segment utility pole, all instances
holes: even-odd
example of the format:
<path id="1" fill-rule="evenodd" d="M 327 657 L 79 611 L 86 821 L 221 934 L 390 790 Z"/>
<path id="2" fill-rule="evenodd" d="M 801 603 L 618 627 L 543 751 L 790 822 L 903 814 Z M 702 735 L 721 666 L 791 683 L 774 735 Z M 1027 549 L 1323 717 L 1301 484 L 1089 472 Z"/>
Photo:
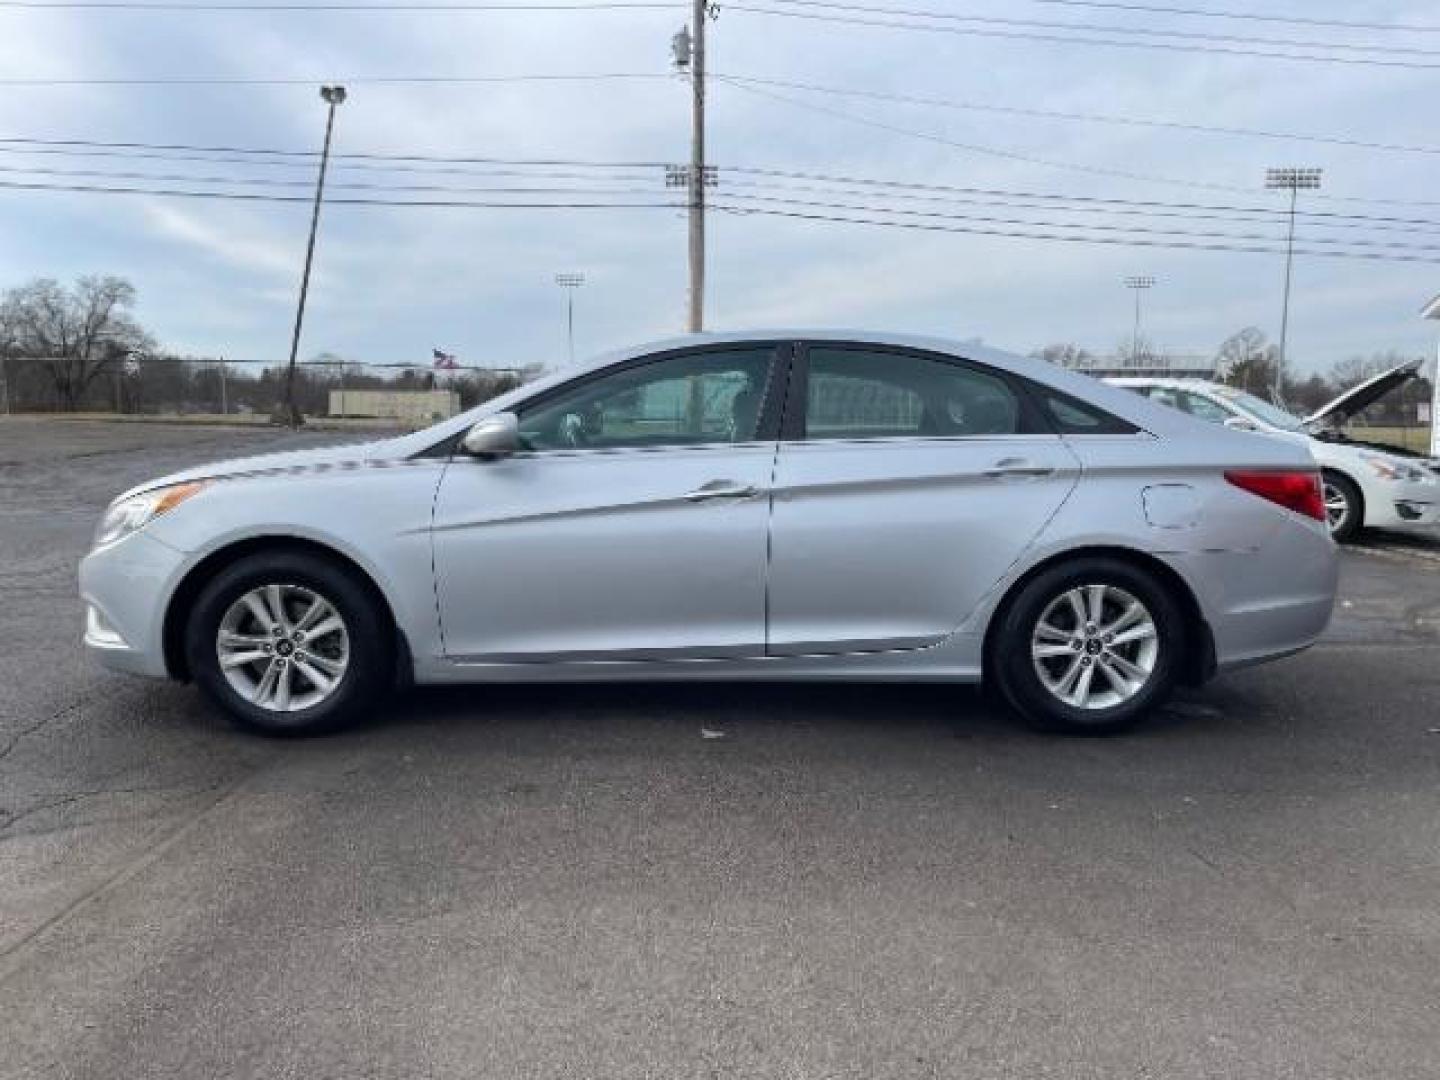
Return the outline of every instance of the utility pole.
<path id="1" fill-rule="evenodd" d="M 1266 188 L 1270 190 L 1288 190 L 1290 194 L 1281 331 L 1272 395 L 1277 404 L 1282 401 L 1284 372 L 1287 358 L 1288 312 L 1291 287 L 1297 197 L 1299 189 L 1318 189 L 1321 185 L 1322 168 L 1288 168 L 1268 168 L 1266 176 Z"/>
<path id="2" fill-rule="evenodd" d="M 287 372 L 285 400 L 290 427 L 298 429 L 301 419 L 294 395 L 294 390 L 297 356 L 306 302 L 332 137 L 336 108 L 347 99 L 344 86 L 322 86 L 320 93 L 328 108 L 326 128 L 300 291 Z"/>
<path id="3" fill-rule="evenodd" d="M 687 330 L 693 333 L 702 332 L 704 325 L 705 266 L 705 187 L 715 183 L 714 169 L 705 165 L 705 105 L 706 101 L 705 66 L 705 22 L 713 10 L 707 0 L 693 0 L 692 18 L 693 34 L 690 27 L 683 27 L 672 39 L 673 62 L 678 71 L 689 73 L 692 93 L 692 140 L 689 166 L 666 166 L 666 187 L 685 186 L 688 190 L 688 240 L 689 284 Z"/>
<path id="4" fill-rule="evenodd" d="M 1131 365 L 1139 366 L 1140 331 L 1141 325 L 1141 298 L 1142 292 L 1153 287 L 1156 279 L 1152 276 L 1146 275 L 1124 277 L 1123 284 L 1135 293 L 1135 309 L 1132 339 Z"/>
<path id="5" fill-rule="evenodd" d="M 688 330 L 693 333 L 702 332 L 704 325 L 705 250 L 705 49 L 707 0 L 693 0 L 694 39 L 691 76 L 692 90 L 692 135 L 689 186 L 689 275 L 690 281 Z"/>
<path id="6" fill-rule="evenodd" d="M 574 334 L 574 296 L 577 289 L 585 284 L 585 275 L 581 273 L 557 273 L 554 279 L 556 284 L 564 290 L 567 298 L 567 334 L 569 362 L 572 367 L 575 361 Z"/>
<path id="7" fill-rule="evenodd" d="M 223 357 L 220 357 L 219 371 L 221 395 L 222 416 L 228 415 L 227 387 L 226 382 L 226 365 Z"/>

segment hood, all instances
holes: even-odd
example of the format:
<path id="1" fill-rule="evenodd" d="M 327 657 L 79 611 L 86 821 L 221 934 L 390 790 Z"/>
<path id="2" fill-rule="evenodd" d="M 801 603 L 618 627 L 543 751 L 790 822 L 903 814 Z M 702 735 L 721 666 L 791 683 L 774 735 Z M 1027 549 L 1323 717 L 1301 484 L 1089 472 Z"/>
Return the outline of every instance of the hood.
<path id="1" fill-rule="evenodd" d="M 400 441 L 396 438 L 376 441 L 336 445 L 297 451 L 285 451 L 225 460 L 195 467 L 146 481 L 131 488 L 118 497 L 117 501 L 152 489 L 190 481 L 326 469 L 354 468 L 372 462 L 392 458 L 391 445 Z"/>
<path id="2" fill-rule="evenodd" d="M 1415 359 L 1396 366 L 1359 384 L 1343 393 L 1305 419 L 1306 424 L 1314 429 L 1323 426 L 1338 426 L 1401 385 L 1417 376 L 1423 360 Z"/>

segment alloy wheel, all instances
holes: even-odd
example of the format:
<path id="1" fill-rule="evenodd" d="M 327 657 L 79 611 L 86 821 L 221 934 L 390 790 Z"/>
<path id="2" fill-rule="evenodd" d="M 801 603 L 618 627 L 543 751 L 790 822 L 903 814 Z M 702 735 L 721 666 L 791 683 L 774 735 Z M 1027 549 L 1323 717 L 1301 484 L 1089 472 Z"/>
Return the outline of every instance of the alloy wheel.
<path id="1" fill-rule="evenodd" d="M 266 584 L 246 591 L 229 606 L 219 624 L 215 644 L 220 670 L 232 688 L 245 700 L 270 712 L 294 712 L 314 707 L 329 698 L 339 686 L 348 666 L 350 650 L 349 630 L 335 605 L 315 590 L 292 584 Z"/>
<path id="2" fill-rule="evenodd" d="M 1084 710 L 1101 710 L 1120 705 L 1141 691 L 1152 678 L 1159 655 L 1159 635 L 1154 617 L 1142 602 L 1127 591 L 1112 585 L 1088 584 L 1069 589 L 1053 599 L 1038 618 L 1031 636 L 1031 658 L 1044 689 L 1067 706 Z"/>
<path id="3" fill-rule="evenodd" d="M 1340 533 L 1347 524 L 1352 511 L 1350 500 L 1345 491 L 1327 479 L 1323 485 L 1323 495 L 1327 524 L 1332 533 Z"/>

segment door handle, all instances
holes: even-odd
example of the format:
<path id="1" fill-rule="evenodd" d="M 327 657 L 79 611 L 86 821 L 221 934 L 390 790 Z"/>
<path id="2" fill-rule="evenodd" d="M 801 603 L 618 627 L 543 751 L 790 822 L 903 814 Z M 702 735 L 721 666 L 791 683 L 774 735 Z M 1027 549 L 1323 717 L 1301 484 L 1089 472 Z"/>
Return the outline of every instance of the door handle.
<path id="1" fill-rule="evenodd" d="M 998 479 L 1009 478 L 1037 478 L 1051 475 L 1055 470 L 1053 466 L 1038 464 L 1026 458 L 1007 457 L 1000 460 L 983 472 L 985 476 Z"/>
<path id="2" fill-rule="evenodd" d="M 758 494 L 758 489 L 751 485 L 745 485 L 729 480 L 713 480 L 696 489 L 686 493 L 681 497 L 690 502 L 702 502 L 714 499 L 726 499 L 747 498 Z"/>

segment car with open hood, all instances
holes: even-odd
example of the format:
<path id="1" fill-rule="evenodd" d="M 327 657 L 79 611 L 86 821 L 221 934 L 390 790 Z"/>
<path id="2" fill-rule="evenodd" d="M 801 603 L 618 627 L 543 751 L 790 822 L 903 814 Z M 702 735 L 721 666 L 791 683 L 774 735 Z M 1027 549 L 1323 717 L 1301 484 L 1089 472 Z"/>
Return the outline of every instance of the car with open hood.
<path id="1" fill-rule="evenodd" d="M 1257 431 L 1306 445 L 1322 471 L 1328 525 L 1337 541 L 1351 540 L 1367 527 L 1400 529 L 1431 528 L 1440 523 L 1440 468 L 1434 460 L 1376 442 L 1355 439 L 1343 432 L 1344 425 L 1369 406 L 1418 376 L 1422 361 L 1414 360 L 1396 366 L 1353 387 L 1305 418 L 1243 390 L 1199 378 L 1113 377 L 1108 382 L 1195 417 L 1235 429 Z"/>

